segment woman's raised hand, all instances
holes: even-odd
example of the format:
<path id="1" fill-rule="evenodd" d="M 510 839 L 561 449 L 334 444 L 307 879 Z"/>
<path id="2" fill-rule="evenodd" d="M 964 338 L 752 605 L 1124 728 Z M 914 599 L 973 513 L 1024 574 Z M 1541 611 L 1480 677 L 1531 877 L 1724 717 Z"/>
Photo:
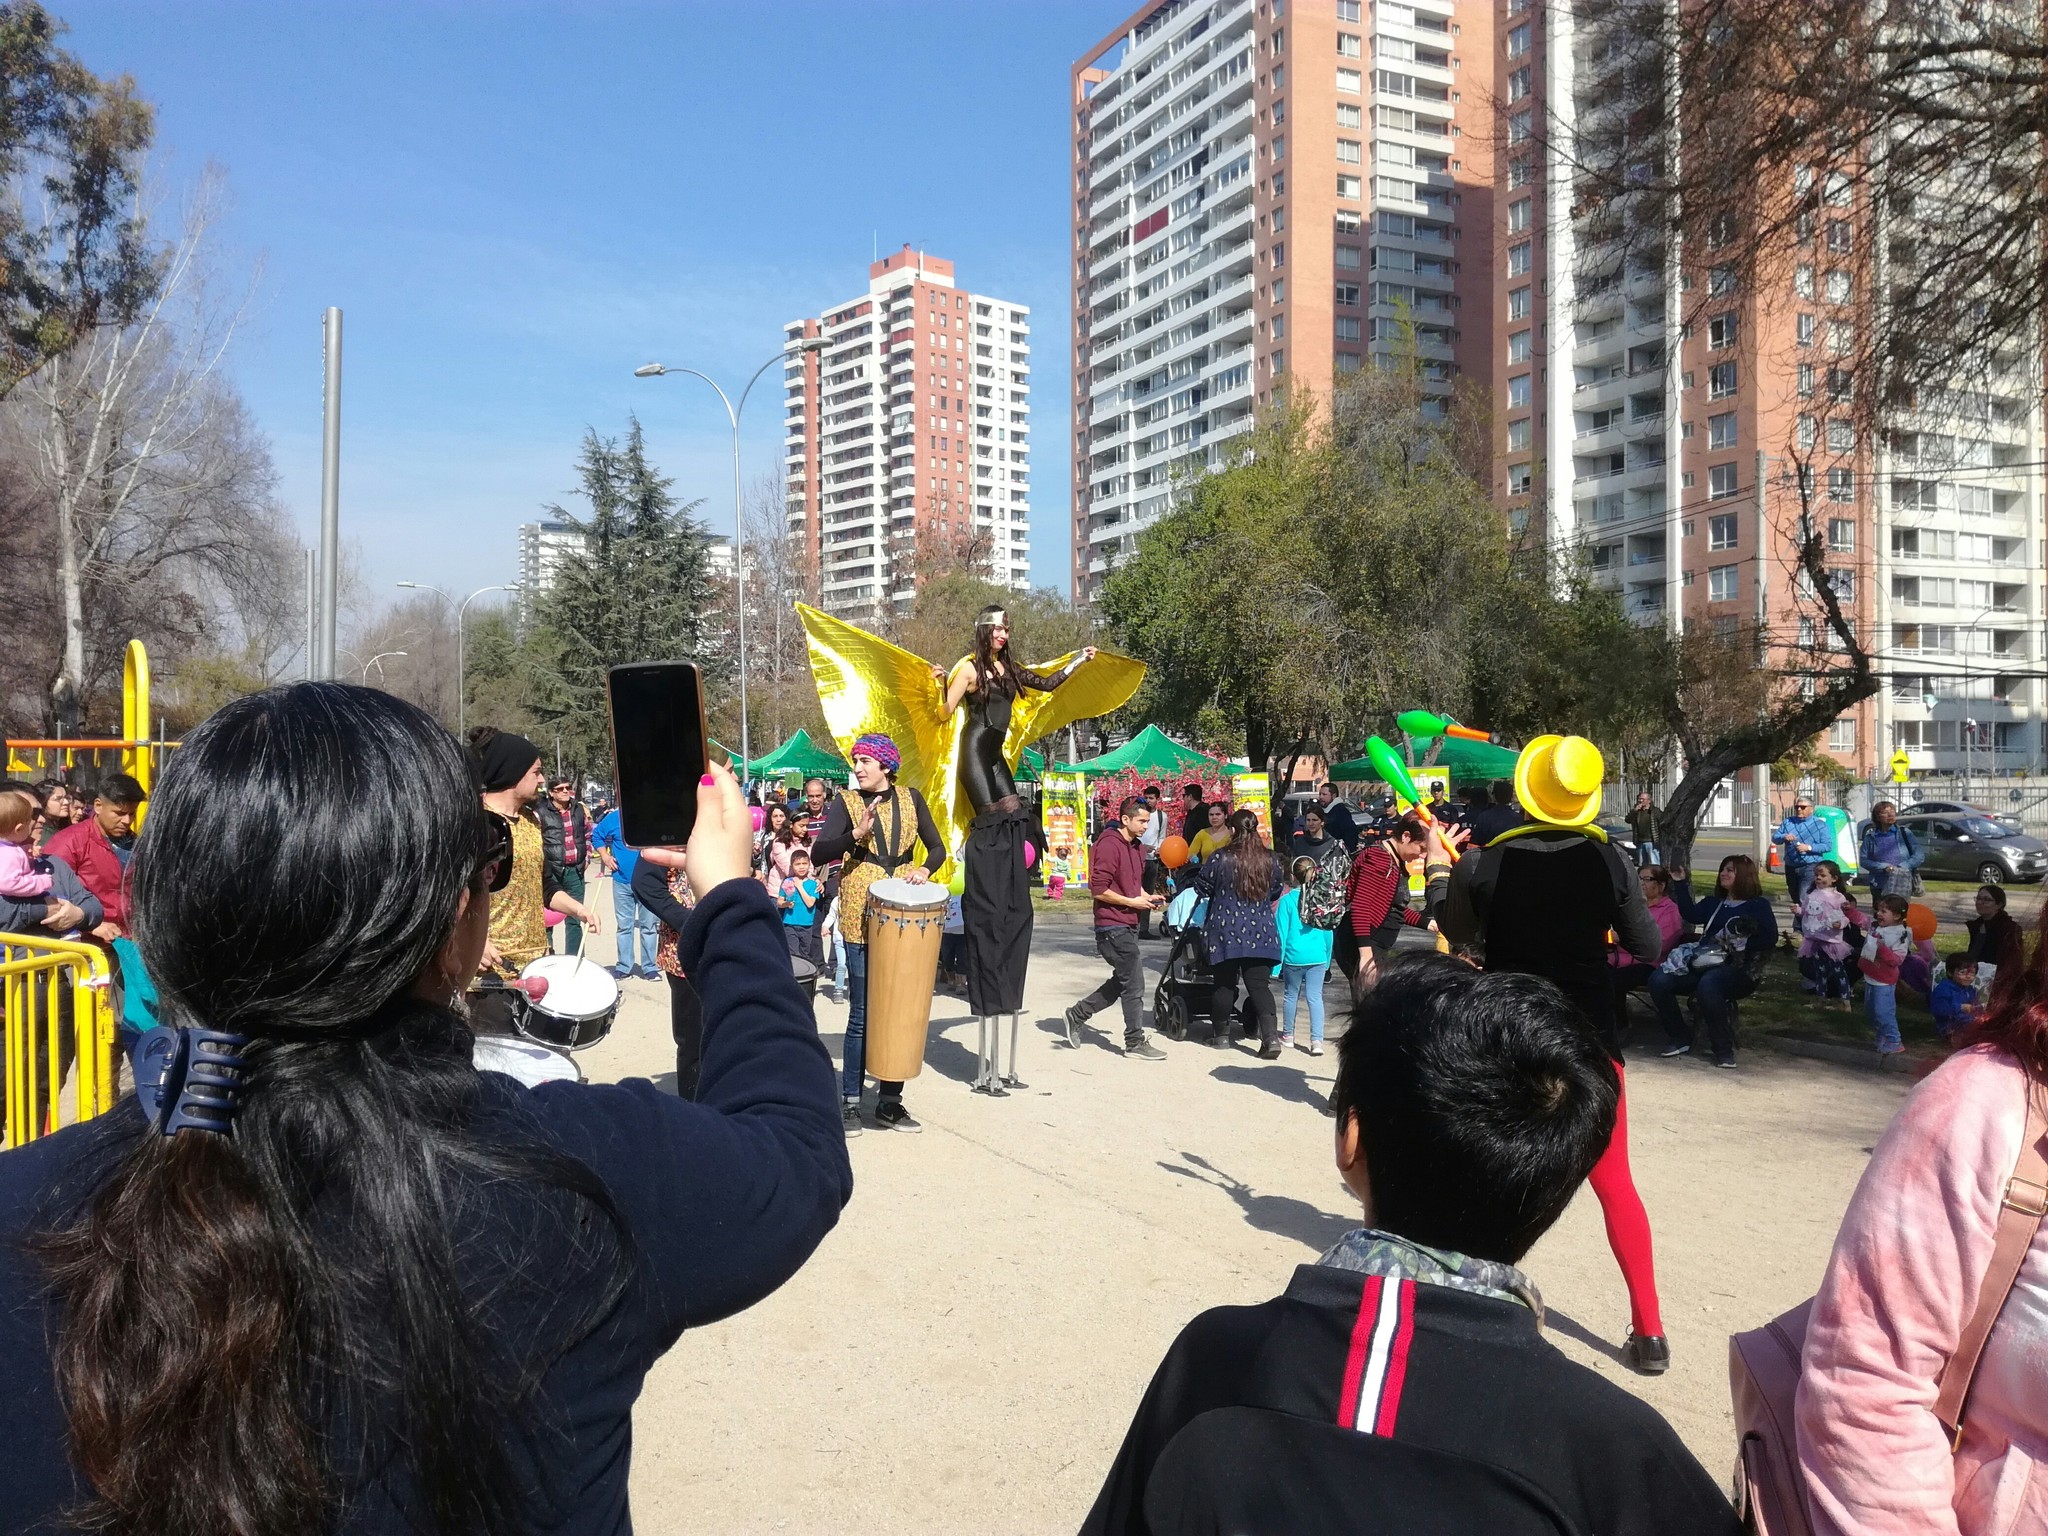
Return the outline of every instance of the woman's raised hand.
<path id="1" fill-rule="evenodd" d="M 694 896 L 701 901 L 727 880 L 752 878 L 752 824 L 745 798 L 735 777 L 725 766 L 713 763 L 700 780 L 697 813 L 690 838 L 686 872 Z"/>

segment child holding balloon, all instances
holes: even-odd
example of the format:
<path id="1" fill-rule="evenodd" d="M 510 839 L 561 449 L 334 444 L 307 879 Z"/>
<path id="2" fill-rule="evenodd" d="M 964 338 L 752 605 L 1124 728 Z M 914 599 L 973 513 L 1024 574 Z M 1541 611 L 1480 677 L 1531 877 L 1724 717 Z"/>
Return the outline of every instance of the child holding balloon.
<path id="1" fill-rule="evenodd" d="M 1876 1046 L 1880 1055 L 1898 1054 L 1904 1050 L 1897 1018 L 1896 989 L 1902 965 L 1909 953 L 1910 935 L 1907 923 L 1909 901 L 1904 896 L 1883 895 L 1874 902 L 1874 922 L 1858 962 L 1863 975 L 1865 1008 L 1876 1036 Z"/>

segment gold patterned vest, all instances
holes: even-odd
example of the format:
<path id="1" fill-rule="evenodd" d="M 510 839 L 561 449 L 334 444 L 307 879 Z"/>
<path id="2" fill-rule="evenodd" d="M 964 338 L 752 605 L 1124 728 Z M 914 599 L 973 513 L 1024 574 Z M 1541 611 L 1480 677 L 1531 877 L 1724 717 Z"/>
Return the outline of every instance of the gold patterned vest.
<path id="1" fill-rule="evenodd" d="M 543 835 L 531 811 L 510 822 L 513 850 L 511 875 L 504 889 L 491 894 L 489 937 L 503 956 L 502 973 L 516 976 L 525 966 L 550 950 L 544 916 L 542 868 L 544 856 Z"/>
<path id="2" fill-rule="evenodd" d="M 839 932 L 847 943 L 865 943 L 866 893 L 875 880 L 888 878 L 909 865 L 909 854 L 919 842 L 916 812 L 909 787 L 897 786 L 873 803 L 874 823 L 867 843 L 856 843 L 843 864 L 838 896 Z M 865 805 L 857 791 L 841 791 L 851 823 L 858 824 Z"/>

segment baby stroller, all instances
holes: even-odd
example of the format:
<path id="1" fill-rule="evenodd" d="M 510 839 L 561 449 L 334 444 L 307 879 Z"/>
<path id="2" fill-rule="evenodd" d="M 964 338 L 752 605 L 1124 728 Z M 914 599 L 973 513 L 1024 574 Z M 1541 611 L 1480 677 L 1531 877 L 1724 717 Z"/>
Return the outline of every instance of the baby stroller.
<path id="1" fill-rule="evenodd" d="M 1187 1039 L 1191 1019 L 1210 1015 L 1214 983 L 1202 931 L 1207 905 L 1193 888 L 1184 888 L 1172 900 L 1165 911 L 1164 932 L 1173 941 L 1153 1002 L 1154 1028 L 1176 1042 Z"/>

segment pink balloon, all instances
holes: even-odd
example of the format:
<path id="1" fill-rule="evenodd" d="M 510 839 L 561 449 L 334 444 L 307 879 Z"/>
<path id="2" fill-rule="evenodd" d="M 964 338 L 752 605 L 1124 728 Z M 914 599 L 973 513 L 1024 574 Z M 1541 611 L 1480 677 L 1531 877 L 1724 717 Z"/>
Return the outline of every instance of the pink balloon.
<path id="1" fill-rule="evenodd" d="M 753 830 L 757 832 L 763 830 L 765 823 L 765 808 L 756 806 L 751 808 L 751 820 Z"/>
<path id="2" fill-rule="evenodd" d="M 1037 856 L 1036 845 L 1028 841 L 1023 845 L 1023 859 L 1024 865 L 1028 869 L 1034 866 Z"/>

